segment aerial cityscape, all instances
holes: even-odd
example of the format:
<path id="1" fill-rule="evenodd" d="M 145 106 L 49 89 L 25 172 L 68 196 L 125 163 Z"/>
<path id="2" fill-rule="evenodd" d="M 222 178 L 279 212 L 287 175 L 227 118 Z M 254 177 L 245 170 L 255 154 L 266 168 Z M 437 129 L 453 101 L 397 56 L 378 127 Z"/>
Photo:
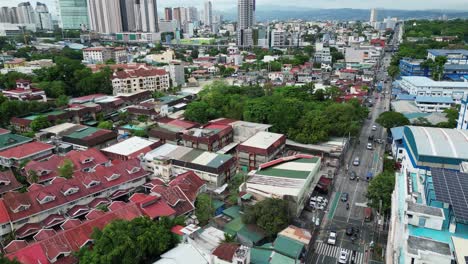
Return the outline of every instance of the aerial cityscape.
<path id="1" fill-rule="evenodd" d="M 138 0 L 48 0 L 40 1 L 2 0 L 0 6 L 0 264 L 298 264 L 468 264 L 468 5 L 462 0 L 392 1 L 297 0 L 292 2 L 257 0 L 218 1 Z"/>

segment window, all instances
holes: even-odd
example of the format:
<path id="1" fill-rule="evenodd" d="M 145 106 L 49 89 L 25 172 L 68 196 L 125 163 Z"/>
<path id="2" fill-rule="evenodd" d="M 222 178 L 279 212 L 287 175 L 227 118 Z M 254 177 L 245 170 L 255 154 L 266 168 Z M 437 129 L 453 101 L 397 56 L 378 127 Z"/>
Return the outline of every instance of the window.
<path id="1" fill-rule="evenodd" d="M 421 217 L 419 218 L 419 222 L 418 226 L 423 227 L 425 227 L 426 222 L 426 218 L 425 217 Z"/>
<path id="2" fill-rule="evenodd" d="M 411 219 L 413 218 L 413 215 L 412 214 L 408 214 L 408 218 Z"/>
<path id="3" fill-rule="evenodd" d="M 399 149 L 398 153 L 401 153 L 399 154 L 403 153 L 403 150 L 402 149 Z"/>
<path id="4" fill-rule="evenodd" d="M 1 229 L 6 229 L 7 225 L 5 224 L 1 226 L 3 228 Z"/>

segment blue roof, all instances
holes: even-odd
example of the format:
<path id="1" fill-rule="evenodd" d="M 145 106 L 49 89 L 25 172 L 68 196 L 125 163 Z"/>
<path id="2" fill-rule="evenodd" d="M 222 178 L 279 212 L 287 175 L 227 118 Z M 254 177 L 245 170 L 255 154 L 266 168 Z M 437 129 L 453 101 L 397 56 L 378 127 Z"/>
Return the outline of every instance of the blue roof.
<path id="1" fill-rule="evenodd" d="M 403 137 L 404 130 L 404 126 L 399 126 L 401 127 L 395 127 L 390 129 L 391 131 L 392 136 L 394 140 L 401 140 Z"/>
<path id="2" fill-rule="evenodd" d="M 445 64 L 444 66 L 444 70 L 468 70 L 468 64 Z"/>
<path id="3" fill-rule="evenodd" d="M 462 49 L 449 50 L 445 49 L 429 49 L 428 52 L 436 56 L 446 56 L 449 54 L 462 54 L 466 56 L 468 56 L 468 50 Z"/>
<path id="4" fill-rule="evenodd" d="M 423 96 L 417 96 L 415 100 L 417 102 L 422 102 L 439 103 L 444 103 L 453 104 L 454 102 L 452 98 L 450 97 L 441 97 Z"/>
<path id="5" fill-rule="evenodd" d="M 396 100 L 407 100 L 411 101 L 415 100 L 416 96 L 414 95 L 406 94 L 400 93 L 402 94 L 397 94 L 396 96 Z"/>

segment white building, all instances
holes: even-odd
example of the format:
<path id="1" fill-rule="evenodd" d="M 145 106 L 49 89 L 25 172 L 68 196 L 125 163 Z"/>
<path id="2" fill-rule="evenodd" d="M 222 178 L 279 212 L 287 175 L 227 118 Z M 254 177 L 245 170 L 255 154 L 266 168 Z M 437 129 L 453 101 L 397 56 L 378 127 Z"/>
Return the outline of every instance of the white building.
<path id="1" fill-rule="evenodd" d="M 282 30 L 276 30 L 276 29 L 271 31 L 271 46 L 274 47 L 282 46 L 286 45 L 286 31 Z"/>
<path id="2" fill-rule="evenodd" d="M 211 26 L 213 21 L 212 6 L 212 5 L 211 1 L 206 1 L 204 4 L 204 21 L 203 21 L 206 26 Z"/>
<path id="3" fill-rule="evenodd" d="M 185 85 L 185 76 L 184 67 L 181 63 L 173 61 L 167 67 L 170 77 L 172 81 L 172 85 L 175 86 L 181 86 Z"/>
<path id="4" fill-rule="evenodd" d="M 246 192 L 252 194 L 256 200 L 262 200 L 268 198 L 272 198 L 285 199 L 286 197 L 290 207 L 291 215 L 298 216 L 302 211 L 312 191 L 319 180 L 319 173 L 321 158 L 302 154 L 293 156 L 281 158 L 271 162 L 263 164 L 256 170 L 251 171 L 247 180 L 240 188 L 245 188 Z"/>
<path id="5" fill-rule="evenodd" d="M 468 100 L 465 96 L 465 98 L 461 100 L 461 104 L 458 118 L 457 123 L 457 129 L 467 130 L 468 128 Z"/>
<path id="6" fill-rule="evenodd" d="M 238 41 L 238 45 L 242 45 L 246 46 L 249 45 L 253 45 L 252 36 L 252 32 L 251 28 L 255 23 L 255 0 L 238 0 L 238 21 L 237 27 Z"/>
<path id="7" fill-rule="evenodd" d="M 83 53 L 83 62 L 89 64 L 104 63 L 112 58 L 116 63 L 123 63 L 127 61 L 127 56 L 128 54 L 126 49 L 122 47 L 92 47 L 90 48 L 82 49 Z"/>
<path id="8" fill-rule="evenodd" d="M 420 111 L 425 112 L 442 112 L 446 109 L 450 108 L 455 104 L 454 100 L 450 97 L 441 97 L 421 96 L 417 96 L 415 100 L 416 105 L 419 109 Z"/>
<path id="9" fill-rule="evenodd" d="M 435 81 L 429 78 L 420 76 L 403 76 L 399 82 L 399 86 L 410 94 L 418 96 L 445 97 L 451 97 L 456 104 L 460 104 L 462 99 L 468 97 L 468 82 L 459 82 L 439 81 Z"/>
<path id="10" fill-rule="evenodd" d="M 368 46 L 363 46 L 359 47 L 346 47 L 345 50 L 345 59 L 346 63 L 359 63 L 361 64 L 367 62 L 375 62 L 379 61 L 383 53 L 383 51 L 381 47 Z"/>
<path id="11" fill-rule="evenodd" d="M 371 11 L 370 16 L 370 20 L 371 24 L 372 22 L 376 22 L 377 20 L 377 10 L 376 8 L 372 8 Z"/>
<path id="12" fill-rule="evenodd" d="M 314 56 L 314 61 L 317 63 L 331 64 L 332 62 L 332 58 L 329 47 L 324 47 L 323 43 L 321 42 L 317 42 L 315 45 L 315 51 L 316 49 Z"/>
<path id="13" fill-rule="evenodd" d="M 140 10 L 139 14 L 141 15 L 141 23 L 142 27 L 141 27 L 143 32 L 159 32 L 158 25 L 157 0 L 140 0 Z"/>
<path id="14" fill-rule="evenodd" d="M 121 71 L 116 71 L 111 78 L 112 79 L 113 93 L 114 95 L 131 94 L 140 92 L 145 91 L 165 91 L 170 88 L 169 75 L 165 70 L 157 69 L 150 69 L 142 67 L 135 70 L 130 69 L 126 69 Z"/>

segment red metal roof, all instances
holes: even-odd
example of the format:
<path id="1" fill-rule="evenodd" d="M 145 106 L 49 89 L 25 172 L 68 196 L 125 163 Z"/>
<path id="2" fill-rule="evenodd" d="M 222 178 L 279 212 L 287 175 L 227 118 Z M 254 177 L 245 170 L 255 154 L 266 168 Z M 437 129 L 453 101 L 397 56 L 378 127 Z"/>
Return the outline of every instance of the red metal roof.
<path id="1" fill-rule="evenodd" d="M 129 199 L 138 205 L 143 213 L 152 219 L 155 219 L 162 216 L 172 216 L 176 214 L 176 211 L 169 206 L 161 197 L 156 196 L 152 196 L 140 193 L 136 193 Z"/>
<path id="2" fill-rule="evenodd" d="M 105 214 L 105 212 L 97 209 L 95 209 L 91 210 L 86 216 L 85 215 L 86 219 L 91 220 L 96 219 Z"/>
<path id="3" fill-rule="evenodd" d="M 41 228 L 40 224 L 36 223 L 28 223 L 17 229 L 15 233 L 17 238 L 24 238 L 30 235 L 37 233 Z"/>
<path id="4" fill-rule="evenodd" d="M 195 209 L 194 205 L 188 198 L 184 193 L 179 186 L 155 186 L 151 191 L 151 192 L 161 196 L 167 203 L 170 206 L 176 211 L 177 216 L 183 215 L 194 210 Z"/>
<path id="5" fill-rule="evenodd" d="M 182 231 L 182 230 L 184 227 L 180 225 L 177 225 L 171 228 L 171 232 L 177 235 L 183 236 L 185 234 Z"/>
<path id="6" fill-rule="evenodd" d="M 41 229 L 37 234 L 33 236 L 33 237 L 35 241 L 39 241 L 47 239 L 55 235 L 57 233 L 52 229 Z"/>
<path id="7" fill-rule="evenodd" d="M 112 79 L 121 79 L 134 78 L 140 77 L 161 76 L 169 74 L 164 70 L 160 69 L 145 69 L 142 68 L 134 70 L 132 69 L 128 69 L 121 71 L 114 72 Z"/>
<path id="8" fill-rule="evenodd" d="M 26 158 L 35 154 L 50 150 L 55 148 L 55 146 L 48 144 L 40 142 L 30 142 L 25 144 L 8 149 L 0 152 L 0 157 L 2 157 L 6 159 L 21 159 Z"/>
<path id="9" fill-rule="evenodd" d="M 98 206 L 102 204 L 104 205 L 108 205 L 110 204 L 110 200 L 106 198 L 97 198 L 95 199 L 91 202 L 88 204 L 88 207 L 92 208 L 96 208 Z"/>
<path id="10" fill-rule="evenodd" d="M 233 243 L 224 243 L 220 245 L 215 249 L 214 250 L 212 254 L 216 256 L 220 259 L 230 262 L 232 262 L 233 257 L 236 251 L 240 246 L 239 244 Z"/>
<path id="11" fill-rule="evenodd" d="M 187 172 L 179 175 L 170 182 L 169 181 L 169 186 L 174 186 L 172 187 L 178 186 L 185 194 L 188 199 L 193 203 L 194 203 L 198 193 L 200 189 L 205 183 L 203 180 L 192 171 Z"/>
<path id="12" fill-rule="evenodd" d="M 70 229 L 77 226 L 81 224 L 81 221 L 78 219 L 67 219 L 60 227 L 64 230 Z"/>
<path id="13" fill-rule="evenodd" d="M 7 257 L 12 260 L 17 259 L 20 263 L 25 264 L 33 264 L 46 263 L 50 263 L 43 249 L 40 244 L 36 243 L 35 243 L 30 246 L 28 246 L 15 253 L 11 254 L 8 254 Z"/>
<path id="14" fill-rule="evenodd" d="M 24 240 L 13 240 L 8 244 L 4 247 L 4 250 L 6 254 L 11 253 L 16 251 L 27 246 L 29 244 Z"/>
<path id="15" fill-rule="evenodd" d="M 18 189 L 19 188 L 23 185 L 22 184 L 18 182 L 11 170 L 0 172 L 0 182 L 4 183 L 0 185 L 0 194 L 6 193 L 6 192 Z"/>
<path id="16" fill-rule="evenodd" d="M 55 214 L 51 214 L 53 215 L 49 215 L 46 219 L 45 218 L 42 222 L 44 226 L 44 227 L 49 228 L 51 227 L 62 223 L 66 220 L 64 216 L 63 215 Z"/>

